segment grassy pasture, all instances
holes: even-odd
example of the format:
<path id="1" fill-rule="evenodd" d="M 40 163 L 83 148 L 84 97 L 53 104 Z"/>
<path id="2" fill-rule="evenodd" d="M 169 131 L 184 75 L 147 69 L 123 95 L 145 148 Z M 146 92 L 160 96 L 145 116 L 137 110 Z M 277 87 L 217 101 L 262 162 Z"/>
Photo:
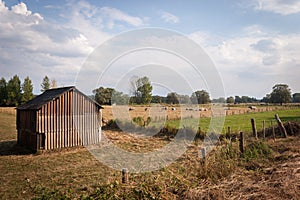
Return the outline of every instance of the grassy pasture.
<path id="1" fill-rule="evenodd" d="M 222 134 L 227 132 L 227 127 L 231 127 L 231 132 L 237 132 L 242 131 L 248 133 L 252 131 L 251 122 L 250 123 L 251 118 L 254 118 L 256 122 L 257 130 L 261 130 L 263 125 L 262 124 L 265 119 L 265 127 L 271 127 L 271 122 L 273 125 L 277 125 L 274 116 L 278 114 L 283 122 L 290 121 L 300 121 L 300 108 L 295 109 L 281 110 L 276 111 L 260 112 L 236 115 L 231 115 L 224 117 L 224 126 L 222 130 Z M 192 119 L 184 119 L 184 124 L 188 127 L 197 128 L 199 124 L 202 131 L 207 132 L 210 122 L 211 118 L 201 118 L 199 123 L 199 119 L 190 118 Z M 180 120 L 174 120 L 169 122 L 168 120 L 167 125 L 172 126 L 178 126 Z"/>

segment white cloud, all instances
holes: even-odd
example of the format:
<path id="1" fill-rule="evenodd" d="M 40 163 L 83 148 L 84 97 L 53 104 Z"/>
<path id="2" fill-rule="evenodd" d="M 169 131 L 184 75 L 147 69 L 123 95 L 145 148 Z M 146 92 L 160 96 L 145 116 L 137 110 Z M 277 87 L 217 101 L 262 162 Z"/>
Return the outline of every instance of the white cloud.
<path id="1" fill-rule="evenodd" d="M 214 61 L 223 78 L 226 90 L 231 91 L 229 95 L 242 95 L 242 94 L 259 97 L 262 97 L 271 90 L 271 87 L 278 82 L 286 83 L 296 90 L 295 92 L 300 91 L 298 76 L 300 73 L 300 34 L 278 34 L 274 35 L 274 33 L 261 30 L 257 30 L 250 33 L 244 32 L 237 33 L 235 37 L 224 39 L 221 43 L 220 38 L 216 38 L 215 41 L 220 41 L 219 43 L 215 43 L 212 35 L 209 37 L 201 32 L 191 34 L 191 38 L 199 43 Z M 244 29 L 249 31 L 249 28 Z"/>
<path id="2" fill-rule="evenodd" d="M 20 3 L 11 7 L 11 9 L 14 13 L 19 14 L 25 15 L 28 16 L 32 14 L 32 12 L 28 10 L 26 4 L 22 2 L 20 2 Z"/>
<path id="3" fill-rule="evenodd" d="M 255 5 L 255 9 L 258 10 L 273 12 L 279 14 L 283 15 L 287 15 L 291 14 L 300 13 L 300 1 L 298 0 L 255 0 L 256 4 Z"/>
<path id="4" fill-rule="evenodd" d="M 100 44 L 112 36 L 104 31 L 107 23 L 112 23 L 112 27 L 119 25 L 126 26 L 132 26 L 136 27 L 144 24 L 140 18 L 131 16 L 117 9 L 108 7 L 98 8 L 85 1 L 69 1 L 64 6 L 64 10 L 56 9 L 56 12 L 62 12 L 63 22 L 56 22 L 45 20 L 41 14 L 32 12 L 25 3 L 20 3 L 9 8 L 5 4 L 2 0 L 0 0 L 0 64 L 1 76 L 8 78 L 12 77 L 14 74 L 18 74 L 21 78 L 28 76 L 33 80 L 35 93 L 39 92 L 40 81 L 44 75 L 55 78 L 60 86 L 74 84 L 77 74 L 89 54 Z"/>
<path id="5" fill-rule="evenodd" d="M 176 16 L 168 12 L 162 11 L 161 12 L 161 18 L 166 22 L 170 23 L 174 23 L 174 24 L 179 22 L 179 18 Z"/>
<path id="6" fill-rule="evenodd" d="M 108 20 L 109 20 L 108 24 L 110 29 L 112 29 L 115 25 L 115 21 L 124 22 L 130 25 L 137 27 L 143 25 L 143 20 L 138 17 L 134 17 L 127 14 L 115 8 L 108 7 L 104 7 L 100 9 L 100 13 L 101 13 L 105 16 L 109 18 Z"/>
<path id="7" fill-rule="evenodd" d="M 5 6 L 5 2 L 1 1 L 3 0 L 0 0 L 0 12 L 5 12 L 9 9 Z"/>
<path id="8" fill-rule="evenodd" d="M 72 27 L 71 24 L 57 24 L 48 22 L 38 13 L 32 13 L 27 7 L 25 3 L 20 3 L 10 8 L 5 6 L 4 2 L 0 1 L 0 62 L 1 75 L 7 78 L 11 78 L 14 74 L 18 74 L 21 78 L 29 75 L 35 85 L 35 93 L 39 92 L 39 83 L 44 75 L 57 79 L 59 85 L 68 85 L 73 84 L 76 74 L 87 55 L 94 49 L 94 45 L 99 43 L 89 41 L 88 36 L 85 35 L 85 32 L 81 32 L 82 27 L 76 26 Z M 90 26 L 90 23 L 86 23 L 85 27 Z M 98 38 L 102 31 L 98 31 Z"/>

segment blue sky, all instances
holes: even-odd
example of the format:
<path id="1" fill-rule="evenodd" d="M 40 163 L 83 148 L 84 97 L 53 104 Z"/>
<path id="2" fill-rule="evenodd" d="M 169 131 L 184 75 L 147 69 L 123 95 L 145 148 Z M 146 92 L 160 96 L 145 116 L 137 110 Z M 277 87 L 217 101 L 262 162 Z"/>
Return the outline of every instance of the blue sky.
<path id="1" fill-rule="evenodd" d="M 59 86 L 73 85 L 80 70 L 93 51 L 110 39 L 124 32 L 149 27 L 156 27 L 175 31 L 182 34 L 196 43 L 206 52 L 214 64 L 222 79 L 225 92 L 225 96 L 236 95 L 247 95 L 260 98 L 271 91 L 272 86 L 278 83 L 285 83 L 289 85 L 293 92 L 300 92 L 299 76 L 300 72 L 300 1 L 296 0 L 253 0 L 245 1 L 241 0 L 233 1 L 218 0 L 206 1 L 193 0 L 187 1 L 170 0 L 142 1 L 135 0 L 127 1 L 120 0 L 100 1 L 84 1 L 67 0 L 63 1 L 47 0 L 0 0 L 0 63 L 1 77 L 8 79 L 17 73 L 23 80 L 27 75 L 33 80 L 35 93 L 39 94 L 42 78 L 46 75 L 56 80 Z M 112 88 L 118 84 L 118 80 L 114 79 L 114 71 L 101 85 Z M 193 85 L 193 89 L 212 89 L 199 82 L 199 85 Z M 89 75 L 85 74 L 82 80 L 89 80 Z M 88 89 L 83 87 L 84 92 L 91 93 Z M 191 83 L 195 77 L 190 73 Z M 120 71 L 116 65 L 116 72 Z M 176 91 L 183 94 L 185 91 Z M 187 73 L 185 77 L 190 77 Z"/>

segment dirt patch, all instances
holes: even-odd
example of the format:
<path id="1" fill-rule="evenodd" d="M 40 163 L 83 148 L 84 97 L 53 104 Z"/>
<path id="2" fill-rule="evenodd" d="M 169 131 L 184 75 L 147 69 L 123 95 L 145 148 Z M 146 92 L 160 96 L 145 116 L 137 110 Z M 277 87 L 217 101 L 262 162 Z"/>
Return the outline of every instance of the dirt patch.
<path id="1" fill-rule="evenodd" d="M 104 130 L 103 133 L 112 143 L 125 150 L 127 150 L 131 152 L 135 152 L 144 153 L 153 151 L 157 149 L 159 149 L 166 145 L 169 141 L 169 140 L 162 138 L 157 138 L 140 135 L 136 133 L 127 133 L 120 131 L 118 131 Z"/>

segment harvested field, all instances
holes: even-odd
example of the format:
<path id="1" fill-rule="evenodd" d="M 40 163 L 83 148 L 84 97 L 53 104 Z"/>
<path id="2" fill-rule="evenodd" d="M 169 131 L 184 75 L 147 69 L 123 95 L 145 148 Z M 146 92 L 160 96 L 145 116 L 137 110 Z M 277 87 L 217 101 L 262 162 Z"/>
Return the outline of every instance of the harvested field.
<path id="1" fill-rule="evenodd" d="M 191 118 L 204 118 L 211 117 L 212 113 L 211 105 L 169 105 L 167 106 L 163 105 L 141 106 L 109 106 L 105 105 L 104 107 L 103 118 L 104 122 L 114 119 L 121 118 L 127 119 L 131 119 L 135 117 L 142 117 L 143 119 L 147 119 L 147 117 L 151 117 L 152 119 L 157 121 L 162 120 L 169 120 Z M 240 107 L 236 106 L 230 107 L 224 107 L 214 106 L 214 109 L 222 108 L 223 111 L 219 111 L 226 116 L 231 115 L 236 115 L 253 113 L 273 111 L 278 110 L 293 109 L 296 107 L 284 106 L 260 106 L 255 109 L 251 109 L 246 106 Z"/>

